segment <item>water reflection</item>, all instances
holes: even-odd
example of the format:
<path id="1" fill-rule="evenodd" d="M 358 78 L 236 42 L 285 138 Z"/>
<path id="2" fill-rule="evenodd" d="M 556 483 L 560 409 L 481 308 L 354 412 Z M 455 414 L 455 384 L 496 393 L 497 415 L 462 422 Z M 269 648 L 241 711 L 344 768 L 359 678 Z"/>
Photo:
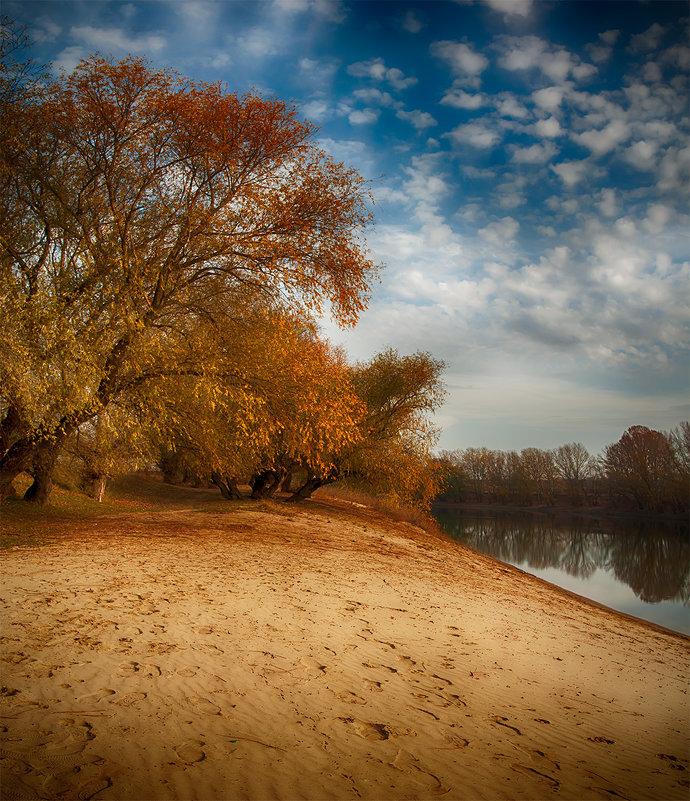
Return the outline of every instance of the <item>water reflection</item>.
<path id="1" fill-rule="evenodd" d="M 597 570 L 603 570 L 629 586 L 638 598 L 647 603 L 674 601 L 688 605 L 690 598 L 690 548 L 687 525 L 682 523 L 668 524 L 652 521 L 593 520 L 575 516 L 571 518 L 538 516 L 527 513 L 463 512 L 453 509 L 437 509 L 434 513 L 440 524 L 449 535 L 482 552 L 509 563 L 519 565 L 525 564 L 536 570 L 555 568 L 571 576 L 586 580 L 592 577 Z"/>

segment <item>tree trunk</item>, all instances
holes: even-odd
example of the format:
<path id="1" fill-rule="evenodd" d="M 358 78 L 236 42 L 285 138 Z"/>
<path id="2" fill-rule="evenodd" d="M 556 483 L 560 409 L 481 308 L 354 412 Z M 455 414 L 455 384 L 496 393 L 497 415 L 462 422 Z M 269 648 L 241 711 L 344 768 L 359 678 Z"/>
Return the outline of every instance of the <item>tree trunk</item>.
<path id="1" fill-rule="evenodd" d="M 295 502 L 310 498 L 313 492 L 325 483 L 321 479 L 314 477 L 308 479 L 304 485 L 293 492 L 291 496 L 287 499 L 287 502 Z"/>
<path id="2" fill-rule="evenodd" d="M 275 480 L 271 486 L 266 490 L 265 497 L 274 497 L 276 493 L 281 486 L 284 477 L 286 473 L 286 469 L 282 468 L 281 469 L 274 471 L 275 476 Z"/>
<path id="3" fill-rule="evenodd" d="M 0 459 L 0 501 L 13 494 L 12 482 L 18 475 L 31 466 L 31 461 L 36 445 L 35 441 L 26 435 L 12 444 Z"/>
<path id="4" fill-rule="evenodd" d="M 295 468 L 291 468 L 291 469 L 287 471 L 282 481 L 280 489 L 284 492 L 289 493 L 293 492 L 292 485 L 292 481 L 296 472 Z"/>
<path id="5" fill-rule="evenodd" d="M 9 406 L 4 418 L 0 424 L 0 457 L 5 455 L 11 446 L 19 437 L 25 428 L 22 424 L 19 412 L 15 406 Z"/>
<path id="6" fill-rule="evenodd" d="M 93 487 L 93 497 L 97 502 L 101 503 L 104 495 L 107 482 L 107 476 L 102 474 L 95 479 L 94 478 Z"/>
<path id="7" fill-rule="evenodd" d="M 225 478 L 220 473 L 213 471 L 211 475 L 212 481 L 220 490 L 223 498 L 230 500 L 238 500 L 242 497 L 237 484 L 237 480 L 229 477 Z"/>
<path id="8" fill-rule="evenodd" d="M 256 499 L 274 496 L 280 485 L 286 472 L 284 468 L 264 470 L 254 476 L 251 483 L 252 487 L 251 498 Z"/>
<path id="9" fill-rule="evenodd" d="M 65 439 L 59 438 L 56 442 L 44 442 L 37 445 L 32 461 L 32 473 L 34 480 L 24 495 L 24 500 L 41 505 L 47 505 L 53 486 L 53 474 L 57 460 Z"/>

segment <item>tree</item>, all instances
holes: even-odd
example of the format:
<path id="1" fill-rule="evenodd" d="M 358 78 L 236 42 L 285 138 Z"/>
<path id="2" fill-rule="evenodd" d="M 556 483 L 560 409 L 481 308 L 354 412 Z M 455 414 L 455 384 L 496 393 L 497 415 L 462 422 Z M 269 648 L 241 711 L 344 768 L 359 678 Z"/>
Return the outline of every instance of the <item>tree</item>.
<path id="1" fill-rule="evenodd" d="M 465 501 L 467 479 L 461 463 L 461 451 L 458 450 L 452 451 L 443 450 L 436 459 L 438 466 L 441 479 L 441 487 L 436 499 L 454 503 Z"/>
<path id="2" fill-rule="evenodd" d="M 690 508 L 690 422 L 684 421 L 669 433 L 669 442 L 672 450 L 674 466 L 671 493 L 674 509 L 679 512 L 686 511 Z"/>
<path id="3" fill-rule="evenodd" d="M 553 451 L 553 457 L 556 469 L 559 475 L 565 483 L 570 497 L 574 503 L 585 497 L 585 481 L 592 475 L 593 461 L 586 448 L 580 443 L 573 442 L 559 447 Z"/>
<path id="4" fill-rule="evenodd" d="M 520 453 L 520 466 L 528 483 L 531 494 L 535 495 L 537 500 L 542 503 L 552 503 L 554 495 L 555 468 L 552 452 L 536 448 L 525 448 Z"/>
<path id="5" fill-rule="evenodd" d="M 219 85 L 186 80 L 173 71 L 154 69 L 143 59 L 111 60 L 92 55 L 72 73 L 31 92 L 2 96 L 3 146 L 0 164 L 0 408 L 3 451 L 0 455 L 0 497 L 18 473 L 32 465 L 35 480 L 30 496 L 45 503 L 56 458 L 69 435 L 122 395 L 148 381 L 180 374 L 213 372 L 214 356 L 193 333 L 203 320 L 222 330 L 249 298 L 261 297 L 309 314 L 327 304 L 340 324 L 352 324 L 365 306 L 374 267 L 360 238 L 371 219 L 369 193 L 359 173 L 335 162 L 314 144 L 315 127 L 299 119 L 295 108 L 276 99 L 226 93 Z"/>
<path id="6" fill-rule="evenodd" d="M 442 469 L 432 453 L 438 434 L 429 417 L 442 402 L 446 394 L 440 378 L 445 364 L 422 352 L 403 357 L 390 348 L 365 363 L 355 365 L 351 370 L 351 383 L 356 395 L 364 403 L 365 413 L 358 426 L 360 437 L 331 453 L 329 466 L 324 470 L 310 469 L 306 482 L 294 495 L 295 499 L 307 497 L 318 487 L 342 479 L 362 488 L 386 494 L 397 501 L 426 506 L 438 492 Z"/>
<path id="7" fill-rule="evenodd" d="M 463 450 L 460 461 L 461 467 L 467 477 L 467 483 L 474 493 L 475 498 L 478 502 L 482 502 L 488 485 L 488 478 L 490 454 L 488 448 L 475 448 L 471 447 Z"/>
<path id="8" fill-rule="evenodd" d="M 604 468 L 614 497 L 634 502 L 639 509 L 662 511 L 668 498 L 667 492 L 674 470 L 673 451 L 668 437 L 661 432 L 650 429 L 644 426 L 631 426 L 622 436 L 618 442 L 606 447 L 604 457 Z"/>
<path id="9" fill-rule="evenodd" d="M 65 455 L 70 463 L 70 472 L 74 472 L 75 462 L 81 486 L 90 496 L 101 502 L 104 495 L 108 479 L 132 470 L 152 455 L 149 444 L 136 418 L 129 414 L 127 409 L 112 403 L 108 408 L 78 428 L 67 441 L 65 447 Z"/>
<path id="10" fill-rule="evenodd" d="M 332 468 L 331 454 L 352 445 L 360 436 L 358 424 L 363 414 L 363 405 L 354 393 L 349 381 L 349 368 L 342 353 L 317 337 L 314 328 L 297 318 L 278 311 L 257 310 L 253 318 L 232 336 L 225 355 L 220 342 L 215 341 L 219 368 L 218 375 L 170 384 L 164 394 L 164 407 L 159 414 L 173 417 L 166 429 L 174 432 L 173 439 L 164 442 L 168 464 L 186 473 L 213 480 L 226 498 L 239 497 L 238 483 L 250 481 L 254 498 L 272 494 L 289 471 L 298 467 L 323 474 Z M 221 364 L 236 365 L 234 373 L 221 368 Z M 236 360 L 237 352 L 241 355 L 241 375 Z"/>

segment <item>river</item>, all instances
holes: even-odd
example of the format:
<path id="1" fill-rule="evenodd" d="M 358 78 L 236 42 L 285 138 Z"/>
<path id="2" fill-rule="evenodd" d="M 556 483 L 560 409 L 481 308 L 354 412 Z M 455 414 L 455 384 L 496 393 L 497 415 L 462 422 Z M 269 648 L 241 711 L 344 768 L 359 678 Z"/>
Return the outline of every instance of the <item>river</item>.
<path id="1" fill-rule="evenodd" d="M 506 512 L 480 508 L 464 509 L 446 507 L 434 509 L 434 515 L 443 529 L 453 538 L 479 551 L 611 608 L 683 633 L 690 635 L 690 547 L 687 523 L 583 516 L 568 516 L 526 512 Z"/>

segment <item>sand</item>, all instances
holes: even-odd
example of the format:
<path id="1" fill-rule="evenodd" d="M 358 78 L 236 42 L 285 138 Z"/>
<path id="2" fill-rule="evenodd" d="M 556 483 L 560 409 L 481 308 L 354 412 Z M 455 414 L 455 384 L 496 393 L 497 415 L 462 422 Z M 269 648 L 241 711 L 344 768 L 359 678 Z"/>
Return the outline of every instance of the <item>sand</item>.
<path id="1" fill-rule="evenodd" d="M 79 531 L 42 547 L 7 550 L 0 555 L 2 799 L 254 799 L 630 799 L 688 799 L 689 639 L 607 610 L 451 542 L 359 507 L 316 500 L 299 507 L 274 504 L 193 506 L 132 512 L 85 524 Z"/>

